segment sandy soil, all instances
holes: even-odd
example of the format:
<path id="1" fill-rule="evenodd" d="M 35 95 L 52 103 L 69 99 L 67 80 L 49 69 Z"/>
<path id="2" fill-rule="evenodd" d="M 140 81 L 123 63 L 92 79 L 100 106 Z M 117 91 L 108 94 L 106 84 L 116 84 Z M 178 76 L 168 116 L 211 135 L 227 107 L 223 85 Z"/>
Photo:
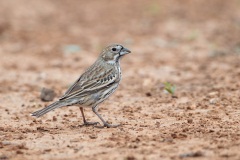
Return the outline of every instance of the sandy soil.
<path id="1" fill-rule="evenodd" d="M 45 0 L 38 1 L 24 0 L 14 1 L 0 0 L 0 7 L 0 131 L 0 160 L 17 159 L 124 159 L 130 160 L 139 159 L 215 159 L 240 159 L 240 10 L 240 4 L 238 0 L 215 0 L 151 1 L 145 0 L 119 1 L 101 0 L 103 1 Z M 78 107 L 67 107 L 55 110 L 38 119 L 30 116 L 31 113 L 51 103 L 40 101 L 41 88 L 53 89 L 57 94 L 54 100 L 61 96 L 86 68 L 94 62 L 102 48 L 113 42 L 121 43 L 132 50 L 132 54 L 125 56 L 121 63 L 123 79 L 116 93 L 100 106 L 99 111 L 108 122 L 123 124 L 119 128 L 101 129 L 82 126 L 82 118 Z M 163 82 L 170 82 L 176 86 L 175 98 L 165 92 L 162 87 Z M 100 121 L 89 109 L 85 109 L 86 118 L 91 121 Z M 69 45 L 74 45 L 79 47 L 75 53 L 69 52 Z"/>

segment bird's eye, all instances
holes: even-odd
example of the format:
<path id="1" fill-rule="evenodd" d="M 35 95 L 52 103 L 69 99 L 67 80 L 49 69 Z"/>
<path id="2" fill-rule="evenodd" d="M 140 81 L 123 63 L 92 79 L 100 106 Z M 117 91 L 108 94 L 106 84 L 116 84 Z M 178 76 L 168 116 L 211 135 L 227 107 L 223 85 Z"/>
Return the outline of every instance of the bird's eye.
<path id="1" fill-rule="evenodd" d="M 112 51 L 116 51 L 117 49 L 116 48 L 112 48 Z"/>

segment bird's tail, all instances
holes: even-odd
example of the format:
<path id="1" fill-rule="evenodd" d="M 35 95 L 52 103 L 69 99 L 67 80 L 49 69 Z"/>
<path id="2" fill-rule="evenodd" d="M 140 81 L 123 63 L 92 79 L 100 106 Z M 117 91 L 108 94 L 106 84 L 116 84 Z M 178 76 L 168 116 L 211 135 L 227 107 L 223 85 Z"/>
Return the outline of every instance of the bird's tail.
<path id="1" fill-rule="evenodd" d="M 58 102 L 55 102 L 48 106 L 42 109 L 32 113 L 31 115 L 34 116 L 39 117 L 49 112 L 50 111 L 55 109 L 58 108 L 65 106 L 67 105 L 65 103 L 61 101 L 56 101 Z"/>

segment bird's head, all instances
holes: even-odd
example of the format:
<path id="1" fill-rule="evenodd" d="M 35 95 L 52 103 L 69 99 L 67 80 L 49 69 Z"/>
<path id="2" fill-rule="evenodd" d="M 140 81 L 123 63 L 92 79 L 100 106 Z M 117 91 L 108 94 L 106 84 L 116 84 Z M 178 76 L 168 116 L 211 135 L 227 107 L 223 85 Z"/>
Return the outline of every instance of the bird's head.
<path id="1" fill-rule="evenodd" d="M 113 44 L 108 46 L 102 51 L 102 52 L 100 56 L 104 60 L 108 63 L 113 64 L 119 61 L 120 58 L 127 54 L 131 53 L 131 51 L 119 44 Z"/>

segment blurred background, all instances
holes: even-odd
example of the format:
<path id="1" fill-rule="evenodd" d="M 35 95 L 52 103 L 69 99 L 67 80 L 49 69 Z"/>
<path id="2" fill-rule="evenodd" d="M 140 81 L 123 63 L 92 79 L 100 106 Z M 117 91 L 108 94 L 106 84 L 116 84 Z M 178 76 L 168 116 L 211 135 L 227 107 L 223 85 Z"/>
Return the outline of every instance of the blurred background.
<path id="1" fill-rule="evenodd" d="M 125 65 L 122 67 L 130 66 L 134 66 L 131 70 L 141 76 L 149 76 L 149 78 L 159 80 L 158 76 L 160 71 L 167 71 L 166 76 L 163 72 L 160 79 L 164 81 L 174 69 L 178 73 L 177 69 L 180 65 L 184 69 L 189 68 L 193 68 L 197 65 L 203 68 L 208 66 L 206 59 L 213 57 L 226 56 L 235 56 L 239 57 L 240 51 L 240 1 L 236 0 L 225 1 L 223 0 L 213 0 L 209 1 L 199 0 L 187 0 L 179 1 L 171 0 L 167 1 L 157 0 L 150 1 L 144 0 L 122 1 L 118 2 L 109 0 L 95 1 L 88 2 L 77 0 L 43 0 L 39 1 L 21 0 L 16 1 L 10 0 L 0 0 L 0 38 L 1 70 L 8 70 L 8 73 L 1 73 L 6 76 L 13 70 L 24 71 L 23 80 L 29 73 L 39 71 L 40 77 L 44 76 L 46 71 L 51 77 L 51 72 L 45 69 L 62 68 L 61 73 L 67 74 L 70 72 L 64 73 L 64 69 L 70 68 L 79 69 L 80 72 L 94 61 L 102 48 L 111 43 L 120 43 L 125 45 L 131 49 L 133 54 L 125 58 Z M 149 73 L 138 69 L 139 66 L 146 68 Z M 75 70 L 69 74 L 79 74 Z M 233 61 L 238 60 L 233 57 Z M 57 72 L 55 69 L 52 73 Z M 169 73 L 166 69 L 170 69 Z"/>
<path id="2" fill-rule="evenodd" d="M 62 54 L 55 50 L 70 44 L 76 44 L 80 46 L 81 50 L 87 51 L 91 54 L 100 48 L 110 43 L 117 42 L 127 44 L 137 50 L 135 54 L 144 52 L 144 50 L 148 50 L 157 54 L 162 54 L 161 49 L 178 48 L 187 44 L 190 49 L 195 48 L 197 55 L 200 50 L 206 49 L 207 51 L 214 50 L 235 50 L 239 43 L 239 33 L 240 17 L 239 8 L 240 2 L 237 0 L 223 1 L 225 0 L 213 0 L 209 1 L 199 0 L 189 0 L 177 1 L 173 0 L 167 1 L 156 0 L 150 1 L 143 0 L 123 1 L 119 2 L 107 0 L 90 2 L 73 0 L 66 1 L 62 0 L 48 0 L 36 1 L 24 0 L 12 1 L 2 0 L 0 3 L 0 16 L 1 51 L 9 53 L 22 53 L 22 49 L 26 55 L 30 52 L 33 54 Z M 175 53 L 176 55 L 181 54 L 181 51 Z"/>
<path id="3" fill-rule="evenodd" d="M 157 157 L 170 155 L 174 157 L 203 156 L 214 159 L 219 156 L 239 159 L 239 145 L 240 55 L 240 0 L 124 0 L 119 1 L 109 0 L 94 0 L 90 1 L 78 0 L 0 0 L 0 120 L 4 130 L 5 137 L 0 137 L 11 142 L 17 141 L 27 143 L 27 146 L 35 151 L 21 149 L 18 155 L 29 156 L 45 152 L 54 157 L 54 152 L 70 153 L 75 152 L 71 156 L 82 155 L 74 151 L 82 147 L 86 150 L 85 154 L 92 159 L 96 153 L 107 152 L 121 156 L 125 153 L 130 155 L 135 152 L 141 159 L 147 154 Z M 43 87 L 53 89 L 57 94 L 55 100 L 62 95 L 69 85 L 75 81 L 84 70 L 94 62 L 103 48 L 112 43 L 121 43 L 133 52 L 124 57 L 121 62 L 123 79 L 118 90 L 99 110 L 109 118 L 110 122 L 123 123 L 125 130 L 110 130 L 115 134 L 109 135 L 109 130 L 92 130 L 92 128 L 73 128 L 81 123 L 79 110 L 64 108 L 50 113 L 41 119 L 44 123 L 29 116 L 31 112 L 35 111 L 49 104 L 40 100 L 40 92 Z M 164 92 L 162 84 L 169 81 L 176 89 L 174 98 Z M 80 134 L 84 137 L 79 144 L 76 139 L 68 145 L 69 138 L 67 134 L 78 139 Z M 90 120 L 97 118 L 89 111 L 85 114 Z M 46 142 L 56 148 L 49 151 L 48 145 L 42 146 L 41 142 Z M 19 138 L 12 136 L 12 132 L 17 132 L 23 136 Z M 97 136 L 88 137 L 89 133 L 103 133 Z M 11 149 L 7 148 L 6 155 L 12 157 Z M 195 149 L 202 151 L 195 154 L 187 154 Z M 60 159 L 66 156 L 69 160 L 69 155 L 58 154 Z M 45 138 L 41 132 L 51 134 Z M 55 139 L 48 138 L 54 135 Z M 102 154 L 103 158 L 108 154 Z"/>

